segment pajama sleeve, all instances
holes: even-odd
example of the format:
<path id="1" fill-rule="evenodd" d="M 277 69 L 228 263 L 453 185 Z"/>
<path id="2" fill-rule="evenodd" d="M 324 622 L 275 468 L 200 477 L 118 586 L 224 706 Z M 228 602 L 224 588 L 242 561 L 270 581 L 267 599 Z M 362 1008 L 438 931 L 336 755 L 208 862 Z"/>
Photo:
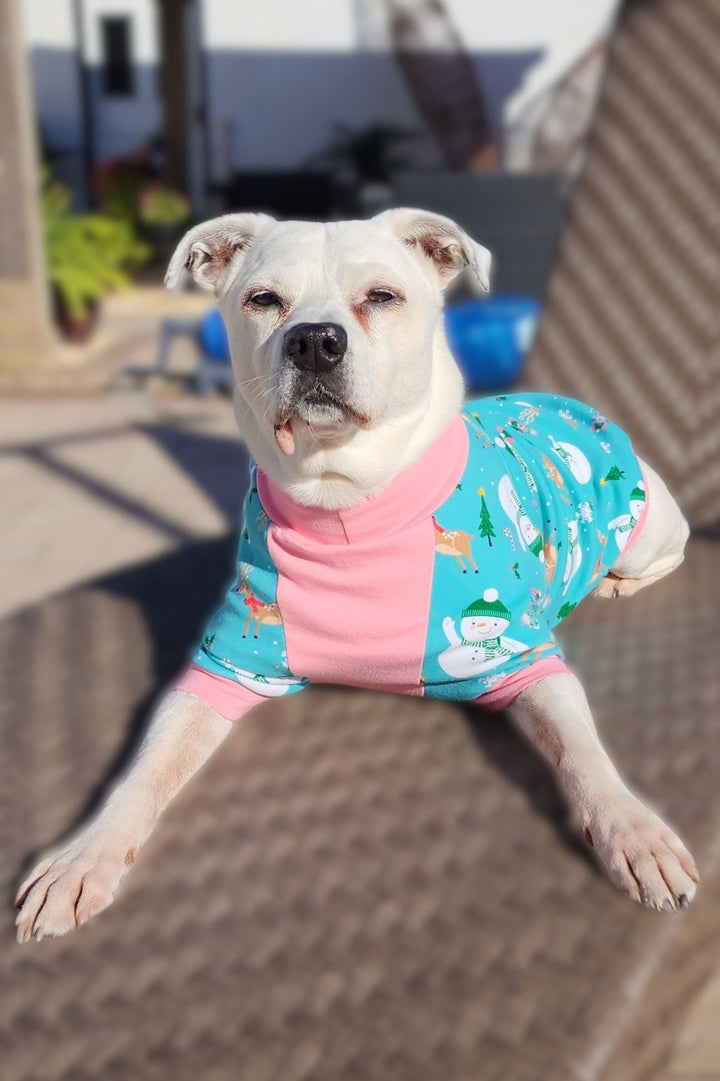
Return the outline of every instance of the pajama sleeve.
<path id="1" fill-rule="evenodd" d="M 258 495 L 256 480 L 256 469 L 253 465 L 249 492 L 245 500 L 235 577 L 226 592 L 223 603 L 211 619 L 192 658 L 192 665 L 183 676 L 179 688 L 206 700 L 224 716 L 232 719 L 258 701 L 302 690 L 307 681 L 294 675 L 288 668 L 284 626 L 277 601 L 278 573 L 268 549 L 267 535 L 269 520 Z"/>

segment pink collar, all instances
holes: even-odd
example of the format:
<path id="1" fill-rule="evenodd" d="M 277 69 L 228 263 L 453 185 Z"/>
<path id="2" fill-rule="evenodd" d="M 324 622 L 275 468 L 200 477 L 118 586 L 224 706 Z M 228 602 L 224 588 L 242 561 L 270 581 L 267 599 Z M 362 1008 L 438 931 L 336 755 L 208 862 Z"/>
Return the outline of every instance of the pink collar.
<path id="1" fill-rule="evenodd" d="M 259 469 L 257 473 L 258 492 L 265 511 L 275 524 L 295 530 L 320 542 L 346 544 L 384 536 L 432 515 L 450 495 L 461 478 L 467 461 L 469 446 L 467 431 L 462 417 L 458 415 L 419 460 L 397 477 L 382 491 L 351 508 L 337 511 L 303 506 L 296 503 Z"/>

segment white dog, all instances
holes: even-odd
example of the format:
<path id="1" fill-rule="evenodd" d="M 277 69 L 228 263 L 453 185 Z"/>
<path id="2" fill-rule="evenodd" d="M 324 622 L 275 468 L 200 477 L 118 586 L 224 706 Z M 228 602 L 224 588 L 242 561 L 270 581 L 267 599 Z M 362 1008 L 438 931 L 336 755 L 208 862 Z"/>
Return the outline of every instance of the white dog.
<path id="1" fill-rule="evenodd" d="M 550 629 L 591 588 L 602 596 L 630 595 L 680 564 L 689 529 L 661 479 L 632 455 L 623 433 L 609 435 L 604 419 L 591 425 L 577 403 L 524 394 L 469 406 L 462 420 L 463 382 L 444 339 L 442 305 L 443 289 L 466 265 L 487 290 L 491 256 L 449 219 L 413 209 L 388 211 L 367 222 L 279 223 L 259 213 L 229 215 L 193 228 L 176 249 L 166 282 L 175 285 L 184 267 L 197 283 L 217 294 L 226 323 L 237 387 L 237 421 L 256 464 L 246 508 L 237 579 L 196 657 L 196 663 L 154 716 L 127 776 L 119 782 L 95 817 L 59 848 L 40 861 L 19 889 L 18 941 L 65 933 L 108 906 L 164 807 L 232 729 L 233 720 L 267 697 L 322 679 L 503 705 L 554 768 L 587 837 L 613 882 L 635 900 L 658 910 L 677 911 L 691 900 L 698 874 L 682 841 L 628 790 L 601 746 L 581 684 L 564 666 Z M 634 500 L 632 538 L 610 549 L 605 526 Z M 460 483 L 470 445 L 481 457 L 470 483 Z M 507 582 L 494 579 L 503 563 L 526 609 L 520 614 Z M 601 458 L 607 447 L 625 456 L 620 464 Z M 603 422 L 597 450 L 589 433 Z M 474 514 L 461 529 L 460 511 Z"/>

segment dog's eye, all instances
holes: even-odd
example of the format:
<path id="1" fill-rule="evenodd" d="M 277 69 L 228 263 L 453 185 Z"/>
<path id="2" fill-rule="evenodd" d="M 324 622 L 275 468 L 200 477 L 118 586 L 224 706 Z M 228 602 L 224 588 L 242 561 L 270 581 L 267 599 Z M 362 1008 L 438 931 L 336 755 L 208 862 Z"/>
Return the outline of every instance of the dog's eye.
<path id="1" fill-rule="evenodd" d="M 368 292 L 367 297 L 368 301 L 374 304 L 385 304 L 397 299 L 396 294 L 386 289 L 373 289 Z"/>
<path id="2" fill-rule="evenodd" d="M 278 307 L 282 306 L 282 301 L 274 292 L 268 291 L 261 291 L 249 297 L 247 302 L 254 306 L 260 308 Z"/>

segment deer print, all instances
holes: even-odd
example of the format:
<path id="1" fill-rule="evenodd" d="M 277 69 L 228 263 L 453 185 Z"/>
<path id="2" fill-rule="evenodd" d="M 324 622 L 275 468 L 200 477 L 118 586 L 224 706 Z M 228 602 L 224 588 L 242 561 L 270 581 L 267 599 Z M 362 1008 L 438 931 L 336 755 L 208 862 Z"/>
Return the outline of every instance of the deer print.
<path id="1" fill-rule="evenodd" d="M 603 552 L 601 552 L 597 559 L 590 577 L 587 584 L 591 584 L 605 577 L 609 568 L 604 565 L 603 560 Z"/>
<path id="2" fill-rule="evenodd" d="M 275 625 L 282 625 L 282 621 L 277 603 L 266 603 L 259 600 L 253 593 L 248 584 L 246 571 L 241 571 L 240 584 L 236 591 L 244 596 L 244 603 L 250 610 L 243 631 L 242 638 L 246 637 L 253 621 L 255 625 L 253 637 L 257 639 L 260 626 L 266 624 L 270 626 Z"/>
<path id="3" fill-rule="evenodd" d="M 523 661 L 527 664 L 529 664 L 539 660 L 543 653 L 554 648 L 554 644 L 552 641 L 540 645 L 525 651 L 522 655 Z"/>
<path id="4" fill-rule="evenodd" d="M 459 530 L 445 530 L 433 516 L 433 522 L 435 533 L 435 551 L 441 554 L 451 555 L 455 557 L 463 573 L 468 573 L 464 562 L 464 558 L 468 561 L 474 572 L 478 574 L 478 569 L 473 559 L 471 549 L 471 542 L 475 537 Z"/>
<path id="5" fill-rule="evenodd" d="M 564 502 L 571 504 L 571 500 L 568 495 L 567 488 L 559 471 L 554 464 L 547 456 L 543 454 L 542 459 L 545 470 L 548 477 L 557 487 Z"/>
<path id="6" fill-rule="evenodd" d="M 549 585 L 552 581 L 556 570 L 558 555 L 557 546 L 553 543 L 557 532 L 554 527 L 549 537 L 543 540 L 543 550 L 545 558 L 544 562 L 546 578 Z"/>

